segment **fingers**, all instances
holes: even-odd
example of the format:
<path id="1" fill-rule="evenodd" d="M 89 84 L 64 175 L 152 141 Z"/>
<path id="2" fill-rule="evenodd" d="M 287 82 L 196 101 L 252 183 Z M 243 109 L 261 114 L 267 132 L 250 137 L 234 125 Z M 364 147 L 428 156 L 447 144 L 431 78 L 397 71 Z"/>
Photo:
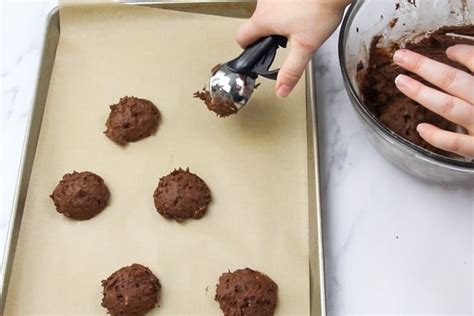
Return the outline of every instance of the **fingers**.
<path id="1" fill-rule="evenodd" d="M 446 131 L 427 123 L 422 123 L 417 126 L 417 130 L 422 138 L 435 147 L 439 148 L 446 151 L 452 152 L 465 157 L 470 158 L 474 158 L 474 136 Z"/>
<path id="2" fill-rule="evenodd" d="M 400 66 L 418 75 L 449 93 L 447 94 L 426 86 L 416 80 L 404 75 L 400 75 L 396 78 L 395 83 L 399 90 L 407 96 L 434 112 L 457 124 L 465 127 L 471 135 L 456 133 L 443 130 L 430 124 L 424 123 L 418 125 L 417 130 L 422 138 L 435 147 L 469 158 L 474 158 L 474 77 L 467 73 L 435 61 L 413 52 L 406 50 L 398 50 L 394 56 L 394 61 Z M 450 59 L 462 63 L 472 70 L 474 66 L 474 48 L 463 47 L 467 45 L 457 45 L 447 50 L 447 54 Z"/>
<path id="3" fill-rule="evenodd" d="M 264 24 L 257 22 L 258 20 L 252 17 L 243 24 L 240 27 L 237 32 L 236 40 L 241 47 L 244 48 L 255 42 L 262 37 L 272 35 L 272 30 L 268 28 Z"/>
<path id="4" fill-rule="evenodd" d="M 464 65 L 472 72 L 474 72 L 474 46 L 470 45 L 463 45 L 459 44 L 448 48 L 446 52 L 448 58 L 454 61 Z"/>
<path id="5" fill-rule="evenodd" d="M 289 53 L 285 61 L 278 74 L 276 86 L 277 95 L 281 97 L 287 97 L 293 89 L 301 77 L 308 63 L 311 59 L 314 53 L 315 48 L 310 46 L 305 46 L 299 43 L 298 41 L 290 39 Z"/>
<path id="6" fill-rule="evenodd" d="M 470 103 L 474 103 L 474 77 L 462 71 L 430 59 L 414 52 L 404 49 L 397 51 L 394 55 L 394 60 L 396 64 L 418 75 L 447 92 L 460 98 L 461 98 Z"/>
<path id="7" fill-rule="evenodd" d="M 395 83 L 399 90 L 407 96 L 421 104 L 430 110 L 451 121 L 466 128 L 471 134 L 474 134 L 474 106 L 465 101 L 426 86 L 416 80 L 404 75 L 400 75 L 396 78 Z"/>
<path id="8" fill-rule="evenodd" d="M 316 49 L 315 47 L 302 44 L 296 40 L 290 38 L 289 48 L 289 52 L 287 57 L 279 72 L 276 85 L 277 96 L 286 97 L 290 94 L 302 75 L 306 66 L 311 59 Z M 236 39 L 240 46 L 245 47 L 253 43 L 262 37 L 270 35 L 274 33 L 272 30 L 266 28 L 261 25 L 256 25 L 253 19 L 250 19 L 239 28 Z"/>

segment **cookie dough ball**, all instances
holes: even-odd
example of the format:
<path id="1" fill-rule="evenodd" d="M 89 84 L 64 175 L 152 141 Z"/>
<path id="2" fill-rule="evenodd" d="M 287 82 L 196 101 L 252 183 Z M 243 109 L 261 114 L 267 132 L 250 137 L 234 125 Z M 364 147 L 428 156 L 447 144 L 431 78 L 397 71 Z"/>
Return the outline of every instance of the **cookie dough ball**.
<path id="1" fill-rule="evenodd" d="M 216 97 L 212 98 L 210 93 L 205 89 L 201 90 L 203 91 L 198 91 L 193 94 L 194 97 L 203 100 L 209 110 L 214 112 L 220 117 L 226 117 L 233 114 L 237 113 L 238 109 L 233 102 Z"/>
<path id="2" fill-rule="evenodd" d="M 161 286 L 158 278 L 146 267 L 139 264 L 132 264 L 131 266 L 123 267 L 115 272 L 105 280 L 102 281 L 103 291 L 102 306 L 106 308 L 111 315 L 118 315 L 122 316 L 135 315 L 143 315 L 155 307 L 158 303 Z"/>
<path id="3" fill-rule="evenodd" d="M 94 173 L 88 171 L 82 172 L 75 171 L 71 174 L 65 174 L 50 196 L 54 202 L 57 211 L 70 218 L 78 220 L 86 220 L 91 218 L 101 212 L 107 205 L 110 193 L 102 178 Z"/>
<path id="4" fill-rule="evenodd" d="M 180 168 L 161 178 L 157 187 L 154 193 L 154 203 L 157 210 L 162 216 L 181 222 L 189 218 L 199 219 L 204 215 L 211 200 L 211 193 L 206 183 L 200 177 L 188 171 L 190 169 L 183 170 Z"/>
<path id="5" fill-rule="evenodd" d="M 278 288 L 276 283 L 266 275 L 248 268 L 243 269 L 239 269 L 233 272 L 224 273 L 219 279 L 219 283 L 216 290 L 215 300 L 219 303 L 221 309 L 225 316 L 232 316 L 236 315 L 243 316 L 273 316 L 277 302 L 277 292 Z"/>
<path id="6" fill-rule="evenodd" d="M 110 106 L 111 112 L 106 122 L 106 128 L 105 135 L 117 144 L 122 145 L 142 139 L 155 133 L 158 127 L 160 116 L 159 110 L 157 108 L 151 101 L 134 97 L 124 97 L 120 99 L 119 103 Z"/>

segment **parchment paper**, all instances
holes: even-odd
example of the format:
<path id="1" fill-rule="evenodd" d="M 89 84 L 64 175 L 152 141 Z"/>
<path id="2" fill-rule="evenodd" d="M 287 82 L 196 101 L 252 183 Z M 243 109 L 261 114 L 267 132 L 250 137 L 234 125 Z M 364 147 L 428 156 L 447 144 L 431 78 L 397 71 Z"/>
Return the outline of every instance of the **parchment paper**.
<path id="1" fill-rule="evenodd" d="M 5 311 L 6 315 L 46 314 L 51 315 L 103 315 L 107 311 L 99 305 L 102 297 L 100 281 L 122 266 L 138 263 L 148 266 L 162 282 L 161 305 L 151 315 L 222 315 L 214 299 L 215 287 L 220 275 L 227 270 L 250 267 L 268 274 L 279 286 L 277 315 L 309 315 L 308 210 L 306 129 L 304 83 L 300 84 L 290 98 L 282 99 L 275 97 L 272 81 L 263 81 L 250 102 L 237 116 L 219 119 L 198 100 L 192 98 L 192 93 L 203 86 L 212 65 L 237 56 L 241 51 L 234 41 L 234 34 L 242 20 L 124 5 L 90 6 L 61 7 L 61 35 L 19 238 Z M 164 219 L 155 211 L 152 195 L 160 177 L 179 167 L 188 167 L 207 182 L 214 198 L 205 217 L 180 224 Z M 95 172 L 104 178 L 111 192 L 110 205 L 99 215 L 88 221 L 72 221 L 57 213 L 49 196 L 63 174 L 74 170 Z M 110 106 L 126 94 L 149 99 L 161 110 L 162 122 L 156 135 L 121 148 L 102 134 Z"/>

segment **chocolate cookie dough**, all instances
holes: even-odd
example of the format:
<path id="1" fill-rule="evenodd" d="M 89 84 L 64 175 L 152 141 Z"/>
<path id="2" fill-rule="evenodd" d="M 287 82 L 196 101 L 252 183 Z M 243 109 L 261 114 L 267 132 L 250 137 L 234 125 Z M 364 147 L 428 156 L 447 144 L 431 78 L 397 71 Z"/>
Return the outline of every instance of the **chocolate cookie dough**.
<path id="1" fill-rule="evenodd" d="M 146 267 L 139 264 L 132 264 L 131 266 L 123 267 L 115 272 L 105 280 L 102 281 L 103 291 L 102 306 L 106 308 L 111 315 L 129 316 L 136 315 L 143 315 L 155 307 L 158 303 L 161 286 L 158 278 Z"/>
<path id="2" fill-rule="evenodd" d="M 117 144 L 122 145 L 142 139 L 151 135 L 156 132 L 159 123 L 160 115 L 159 111 L 155 105 L 149 100 L 126 96 L 120 99 L 119 103 L 110 106 L 111 112 L 106 122 L 106 128 L 105 135 Z"/>
<path id="3" fill-rule="evenodd" d="M 456 131 L 456 125 L 429 110 L 402 94 L 395 85 L 394 80 L 400 74 L 406 74 L 432 88 L 434 86 L 421 78 L 399 67 L 392 61 L 394 52 L 401 47 L 399 43 L 393 43 L 387 47 L 378 47 L 380 36 L 373 38 L 370 50 L 368 65 L 367 69 L 359 69 L 361 91 L 366 105 L 383 124 L 402 137 L 415 144 L 436 153 L 448 156 L 454 156 L 454 154 L 443 151 L 432 146 L 422 139 L 416 130 L 417 125 L 423 122 L 430 123 L 442 129 L 450 131 Z M 443 27 L 427 36 L 418 42 L 410 42 L 405 45 L 407 49 L 417 52 L 437 61 L 447 64 L 470 73 L 467 68 L 447 58 L 445 49 L 456 44 L 465 44 L 472 45 L 472 41 L 466 39 L 456 38 L 446 35 L 446 33 L 454 33 L 474 36 L 474 25 L 466 26 Z"/>
<path id="4" fill-rule="evenodd" d="M 277 284 L 266 275 L 248 268 L 237 270 L 233 272 L 228 272 L 221 275 L 216 291 L 215 299 L 219 304 L 225 316 L 273 316 L 277 302 Z"/>
<path id="5" fill-rule="evenodd" d="M 181 222 L 189 218 L 199 219 L 204 215 L 211 200 L 211 193 L 206 183 L 200 177 L 188 171 L 190 169 L 183 170 L 180 168 L 161 178 L 157 187 L 154 193 L 154 203 L 157 210 L 162 216 Z"/>
<path id="6" fill-rule="evenodd" d="M 193 94 L 194 97 L 203 100 L 209 110 L 214 112 L 220 117 L 226 117 L 233 114 L 237 113 L 238 109 L 233 102 L 216 97 L 212 98 L 210 92 L 205 89 L 201 90 L 203 91 L 198 91 Z"/>
<path id="7" fill-rule="evenodd" d="M 107 205 L 110 194 L 108 189 L 101 177 L 91 172 L 77 172 L 75 171 L 71 174 L 65 174 L 50 196 L 53 200 L 57 211 L 70 218 L 78 220 L 86 220 L 91 218 L 102 211 Z"/>

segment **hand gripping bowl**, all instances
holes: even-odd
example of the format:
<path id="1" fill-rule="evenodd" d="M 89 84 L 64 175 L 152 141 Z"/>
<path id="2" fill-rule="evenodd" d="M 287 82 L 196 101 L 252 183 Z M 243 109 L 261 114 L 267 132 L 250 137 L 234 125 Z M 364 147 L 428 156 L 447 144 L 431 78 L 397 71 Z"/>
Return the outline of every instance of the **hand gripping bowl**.
<path id="1" fill-rule="evenodd" d="M 385 158 L 398 167 L 427 181 L 448 184 L 474 187 L 474 161 L 449 158 L 436 154 L 410 143 L 387 128 L 372 114 L 364 104 L 357 81 L 358 64 L 362 61 L 366 68 L 370 46 L 373 36 L 382 35 L 384 44 L 396 40 L 408 40 L 421 33 L 438 28 L 445 25 L 453 25 L 474 24 L 474 0 L 409 1 L 405 0 L 361 0 L 353 3 L 346 15 L 342 25 L 339 40 L 339 57 L 345 86 L 353 106 L 366 128 L 367 134 L 371 142 L 375 147 Z"/>

